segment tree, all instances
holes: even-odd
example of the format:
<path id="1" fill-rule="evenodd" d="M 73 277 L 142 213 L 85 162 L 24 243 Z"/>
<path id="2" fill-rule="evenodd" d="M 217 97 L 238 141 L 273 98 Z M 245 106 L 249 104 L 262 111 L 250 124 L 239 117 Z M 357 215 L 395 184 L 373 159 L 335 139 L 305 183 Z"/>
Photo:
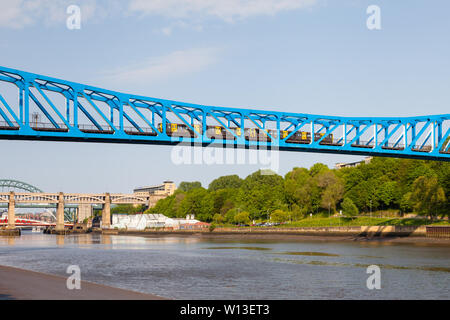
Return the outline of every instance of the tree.
<path id="1" fill-rule="evenodd" d="M 276 209 L 271 215 L 271 220 L 275 222 L 280 223 L 285 222 L 289 220 L 289 215 L 288 213 L 283 211 L 279 209 Z"/>
<path id="2" fill-rule="evenodd" d="M 261 171 L 254 172 L 242 180 L 236 175 L 219 177 L 211 182 L 208 190 L 203 189 L 200 182 L 183 182 L 172 196 L 159 200 L 154 208 L 148 209 L 146 213 L 160 213 L 170 217 L 184 217 L 188 214 L 195 214 L 198 219 L 211 222 L 217 214 L 221 215 L 226 223 L 234 223 L 234 217 L 241 211 L 248 211 L 250 220 L 266 219 L 268 213 L 278 210 L 289 213 L 294 220 L 309 214 L 330 208 L 334 211 L 343 198 L 348 198 L 356 207 L 358 211 L 381 210 L 392 209 L 407 212 L 416 211 L 421 214 L 443 215 L 450 214 L 450 162 L 376 157 L 369 164 L 362 164 L 355 167 L 332 170 L 323 164 L 318 163 L 309 168 L 294 168 L 283 177 Z M 113 212 L 132 212 L 140 210 L 130 206 L 118 206 Z"/>
<path id="3" fill-rule="evenodd" d="M 205 212 L 205 205 L 204 198 L 207 194 L 206 190 L 202 188 L 196 188 L 187 193 L 183 200 L 181 202 L 179 207 L 177 211 L 177 217 L 184 217 L 189 214 L 193 214 L 200 220 L 205 221 L 209 221 L 213 218 L 210 212 Z"/>
<path id="4" fill-rule="evenodd" d="M 243 211 L 238 213 L 234 216 L 234 222 L 240 224 L 249 224 L 250 222 L 249 212 Z"/>
<path id="5" fill-rule="evenodd" d="M 228 211 L 234 208 L 234 203 L 232 200 L 228 199 L 227 198 L 220 209 L 220 214 L 224 216 Z"/>
<path id="6" fill-rule="evenodd" d="M 179 190 L 184 192 L 188 192 L 192 190 L 197 188 L 201 188 L 202 187 L 201 182 L 197 181 L 193 182 L 186 182 L 184 181 L 180 183 L 178 188 Z"/>
<path id="7" fill-rule="evenodd" d="M 414 206 L 411 200 L 411 192 L 406 192 L 402 197 L 400 201 L 400 208 L 403 213 L 410 212 L 413 210 L 413 206 Z"/>
<path id="8" fill-rule="evenodd" d="M 208 189 L 210 191 L 215 191 L 217 190 L 230 188 L 235 189 L 240 188 L 241 185 L 243 180 L 237 175 L 229 175 L 227 176 L 223 176 L 218 178 L 214 180 L 209 184 Z"/>
<path id="9" fill-rule="evenodd" d="M 223 223 L 225 219 L 224 218 L 222 215 L 217 213 L 217 215 L 216 213 L 213 217 L 213 221 L 218 224 L 219 224 Z"/>
<path id="10" fill-rule="evenodd" d="M 432 220 L 439 214 L 444 207 L 446 199 L 445 194 L 443 188 L 439 184 L 437 177 L 435 176 L 431 177 L 421 176 L 414 181 L 413 186 L 413 190 L 411 196 L 411 200 L 414 205 L 415 210 L 422 215 L 429 215 Z"/>
<path id="11" fill-rule="evenodd" d="M 322 208 L 331 210 L 335 213 L 337 202 L 342 199 L 344 191 L 344 187 L 342 181 L 336 175 L 333 171 L 329 170 L 327 171 L 323 171 L 316 176 L 318 186 L 323 189 L 321 196 L 321 206 Z"/>
<path id="12" fill-rule="evenodd" d="M 311 167 L 309 171 L 311 176 L 315 176 L 319 174 L 323 173 L 330 170 L 327 165 L 326 165 L 322 163 L 316 163 Z"/>
<path id="13" fill-rule="evenodd" d="M 119 204 L 111 208 L 111 214 L 135 214 L 144 212 L 144 205 L 123 204 L 122 204 Z"/>
<path id="14" fill-rule="evenodd" d="M 262 174 L 261 170 L 259 170 L 245 178 L 239 191 L 237 199 L 240 205 L 249 212 L 252 219 L 260 219 L 267 214 L 267 210 L 272 211 L 281 208 L 285 205 L 285 201 L 283 189 L 284 182 L 281 176 L 274 174 Z"/>
<path id="15" fill-rule="evenodd" d="M 312 202 L 314 195 L 318 195 L 318 190 L 316 187 L 316 183 L 310 175 L 308 170 L 304 168 L 294 168 L 293 170 L 287 173 L 285 177 L 284 188 L 286 199 L 292 210 L 294 210 L 294 206 L 296 206 L 301 210 L 312 211 Z"/>
<path id="16" fill-rule="evenodd" d="M 178 190 L 173 194 L 174 195 L 159 200 L 153 208 L 150 208 L 144 212 L 147 213 L 151 213 L 162 214 L 168 217 L 172 218 L 177 217 L 177 213 L 179 209 L 180 205 L 184 198 L 185 198 L 186 194 Z"/>
<path id="17" fill-rule="evenodd" d="M 234 209 L 231 209 L 226 213 L 224 218 L 227 223 L 235 223 L 234 219 L 237 213 L 238 213 L 238 209 L 236 208 L 232 208 Z"/>
<path id="18" fill-rule="evenodd" d="M 348 216 L 353 216 L 351 217 L 358 215 L 358 209 L 351 199 L 349 198 L 344 198 L 344 199 L 341 205 L 342 207 L 343 213 Z"/>

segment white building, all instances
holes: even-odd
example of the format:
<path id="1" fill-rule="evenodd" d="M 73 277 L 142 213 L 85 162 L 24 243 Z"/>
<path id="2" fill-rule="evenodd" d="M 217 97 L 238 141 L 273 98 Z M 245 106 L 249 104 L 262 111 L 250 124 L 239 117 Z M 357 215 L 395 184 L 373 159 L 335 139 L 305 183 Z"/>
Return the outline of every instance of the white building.
<path id="1" fill-rule="evenodd" d="M 194 219 L 194 215 L 188 215 L 186 219 L 174 218 L 169 218 L 161 214 L 137 214 L 133 215 L 119 214 L 112 214 L 112 223 L 111 228 L 115 229 L 140 230 L 144 230 L 147 228 L 172 228 L 175 230 L 180 228 L 180 225 L 187 224 L 194 224 L 200 221 Z"/>
<path id="2" fill-rule="evenodd" d="M 355 162 L 347 163 L 336 163 L 335 165 L 335 169 L 347 168 L 359 166 L 358 165 L 365 163 L 363 164 L 369 164 L 373 158 L 372 156 L 367 156 L 369 157 L 365 157 L 364 160 L 359 161 Z"/>

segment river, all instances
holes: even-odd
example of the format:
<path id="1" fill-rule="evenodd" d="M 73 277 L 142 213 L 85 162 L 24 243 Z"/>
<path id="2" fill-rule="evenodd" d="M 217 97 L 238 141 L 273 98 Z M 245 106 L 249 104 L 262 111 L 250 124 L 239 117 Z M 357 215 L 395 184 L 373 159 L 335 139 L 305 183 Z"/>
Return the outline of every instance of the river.
<path id="1" fill-rule="evenodd" d="M 20 238 L 0 238 L 0 264 L 67 277 L 66 270 L 69 265 L 80 266 L 82 280 L 177 299 L 450 299 L 450 246 L 434 245 L 395 244 L 382 242 L 306 241 L 204 239 L 196 236 L 154 238 L 134 236 L 87 234 L 60 236 L 23 232 Z M 366 272 L 369 265 L 378 265 L 381 271 L 381 289 L 369 290 L 365 284 L 369 276 Z"/>

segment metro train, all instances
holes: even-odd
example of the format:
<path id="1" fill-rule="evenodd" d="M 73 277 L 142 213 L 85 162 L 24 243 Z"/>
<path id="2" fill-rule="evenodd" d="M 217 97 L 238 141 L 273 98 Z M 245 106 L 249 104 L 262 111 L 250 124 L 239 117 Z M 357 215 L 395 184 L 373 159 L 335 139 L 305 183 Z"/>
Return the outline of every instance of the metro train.
<path id="1" fill-rule="evenodd" d="M 197 135 L 194 131 L 185 124 L 171 123 L 166 123 L 166 132 L 169 137 L 196 137 Z M 228 130 L 221 126 L 206 126 L 206 136 L 211 139 L 236 140 L 236 137 L 232 134 Z M 244 136 L 245 140 L 251 141 L 270 142 L 272 138 L 259 128 L 246 128 L 244 131 Z M 288 143 L 298 143 L 307 144 L 311 143 L 311 133 L 306 131 L 297 131 L 285 141 Z M 329 134 L 319 143 L 326 144 L 333 145 L 333 134 Z M 241 127 L 231 127 L 230 130 L 233 131 L 236 136 L 240 137 L 242 133 Z M 285 138 L 293 131 L 280 130 L 281 139 Z M 198 133 L 202 134 L 202 126 L 197 123 L 192 126 Z M 270 129 L 266 131 L 274 138 L 277 139 L 277 130 L 272 130 Z M 323 137 L 324 133 L 314 133 L 314 141 L 317 141 Z M 158 123 L 158 131 L 163 132 L 161 123 Z"/>

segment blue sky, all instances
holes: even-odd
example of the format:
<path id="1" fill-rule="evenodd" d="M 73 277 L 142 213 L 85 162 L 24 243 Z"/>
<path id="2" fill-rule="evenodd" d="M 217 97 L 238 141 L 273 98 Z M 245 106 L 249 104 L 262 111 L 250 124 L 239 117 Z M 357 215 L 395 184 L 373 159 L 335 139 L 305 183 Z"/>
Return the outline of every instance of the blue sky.
<path id="1" fill-rule="evenodd" d="M 448 17 L 450 6 L 447 1 L 429 1 L 287 0 L 226 0 L 222 1 L 190 0 L 143 1 L 139 0 L 110 1 L 102 0 L 71 1 L 61 0 L 0 0 L 0 65 L 120 91 L 201 104 L 309 113 L 351 116 L 401 116 L 448 113 L 450 101 L 450 43 L 448 39 L 450 24 Z M 13 178 L 28 182 L 47 191 L 84 192 L 130 192 L 135 186 L 154 185 L 170 178 L 176 182 L 198 180 L 205 186 L 217 176 L 236 173 L 243 177 L 258 169 L 259 165 L 177 165 L 171 162 L 171 147 L 104 144 L 40 142 L 23 142 L 0 140 L 1 155 L 0 178 Z M 310 167 L 314 162 L 323 162 L 331 167 L 337 162 L 359 160 L 363 157 L 291 152 L 281 152 L 279 173 L 283 175 L 296 166 Z M 81 30 L 69 30 L 66 26 L 66 7 L 74 3 L 81 7 Z M 369 30 L 366 26 L 368 5 L 378 5 L 381 10 L 381 30 Z"/>

